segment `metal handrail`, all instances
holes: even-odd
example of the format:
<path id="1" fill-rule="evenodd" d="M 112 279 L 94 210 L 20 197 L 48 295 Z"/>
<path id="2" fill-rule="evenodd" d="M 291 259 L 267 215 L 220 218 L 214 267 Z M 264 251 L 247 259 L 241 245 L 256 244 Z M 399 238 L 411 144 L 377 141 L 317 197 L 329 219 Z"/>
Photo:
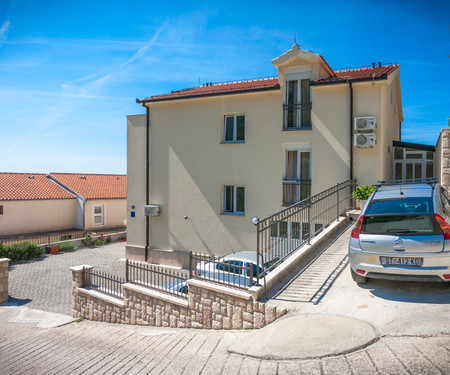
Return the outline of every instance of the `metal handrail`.
<path id="1" fill-rule="evenodd" d="M 257 228 L 257 241 L 258 263 L 261 256 L 267 264 L 257 265 L 262 267 L 263 271 L 262 275 L 257 275 L 258 280 L 269 271 L 274 268 L 286 258 L 301 246 L 306 243 L 310 243 L 310 240 L 325 228 L 333 221 L 340 218 L 341 213 L 356 205 L 352 193 L 356 186 L 356 181 L 352 180 L 348 180 L 307 198 L 263 219 L 259 219 L 256 224 Z M 264 253 L 264 257 L 259 255 Z"/>

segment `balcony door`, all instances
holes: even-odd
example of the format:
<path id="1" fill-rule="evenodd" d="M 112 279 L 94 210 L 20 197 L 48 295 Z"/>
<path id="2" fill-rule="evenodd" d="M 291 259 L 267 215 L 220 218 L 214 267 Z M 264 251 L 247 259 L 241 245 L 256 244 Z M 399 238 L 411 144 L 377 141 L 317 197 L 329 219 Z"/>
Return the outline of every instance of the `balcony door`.
<path id="1" fill-rule="evenodd" d="M 310 150 L 286 150 L 285 169 L 285 177 L 283 181 L 283 204 L 292 204 L 311 196 L 311 154 Z"/>
<path id="2" fill-rule="evenodd" d="M 285 128 L 288 129 L 311 128 L 311 106 L 310 83 L 310 79 L 303 79 L 301 80 L 290 80 L 286 82 L 286 99 L 284 108 L 285 110 Z"/>

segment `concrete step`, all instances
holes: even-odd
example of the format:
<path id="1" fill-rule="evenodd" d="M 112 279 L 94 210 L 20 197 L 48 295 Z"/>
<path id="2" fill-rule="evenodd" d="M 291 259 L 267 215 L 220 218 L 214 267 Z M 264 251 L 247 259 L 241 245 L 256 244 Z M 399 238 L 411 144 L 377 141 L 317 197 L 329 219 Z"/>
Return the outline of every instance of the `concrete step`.
<path id="1" fill-rule="evenodd" d="M 361 214 L 361 210 L 359 209 L 354 209 L 356 210 L 347 211 L 346 214 L 347 217 L 350 217 L 351 220 L 357 220 Z"/>

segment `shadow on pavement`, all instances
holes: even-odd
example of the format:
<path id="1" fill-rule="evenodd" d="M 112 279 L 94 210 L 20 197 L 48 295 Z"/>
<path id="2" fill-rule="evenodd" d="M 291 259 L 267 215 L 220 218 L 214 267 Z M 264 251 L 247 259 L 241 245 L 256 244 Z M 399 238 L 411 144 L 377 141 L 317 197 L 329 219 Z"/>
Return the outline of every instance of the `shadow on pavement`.
<path id="1" fill-rule="evenodd" d="M 381 280 L 372 279 L 365 285 L 358 285 L 363 289 L 368 289 L 375 297 L 393 301 L 415 303 L 442 304 L 446 304 L 450 303 L 450 287 L 447 283 L 429 282 L 413 282 Z"/>
<path id="2" fill-rule="evenodd" d="M 27 298 L 23 299 L 20 299 L 9 296 L 7 301 L 0 306 L 20 306 L 25 305 L 33 301 L 32 300 L 32 299 Z"/>

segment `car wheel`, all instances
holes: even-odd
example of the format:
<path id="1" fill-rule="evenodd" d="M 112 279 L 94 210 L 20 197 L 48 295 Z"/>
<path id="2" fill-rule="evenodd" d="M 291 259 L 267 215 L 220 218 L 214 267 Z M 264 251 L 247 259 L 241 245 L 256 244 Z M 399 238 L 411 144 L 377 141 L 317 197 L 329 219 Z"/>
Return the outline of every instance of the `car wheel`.
<path id="1" fill-rule="evenodd" d="M 368 278 L 357 273 L 354 270 L 350 268 L 353 281 L 354 281 L 359 284 L 366 284 L 368 280 Z"/>

